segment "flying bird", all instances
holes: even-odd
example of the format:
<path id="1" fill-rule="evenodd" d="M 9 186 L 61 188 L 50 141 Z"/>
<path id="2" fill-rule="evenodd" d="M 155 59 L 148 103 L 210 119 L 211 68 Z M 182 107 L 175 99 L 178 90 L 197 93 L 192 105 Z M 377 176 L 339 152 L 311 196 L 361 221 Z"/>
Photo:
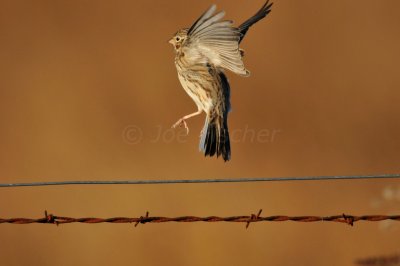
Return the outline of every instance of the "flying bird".
<path id="1" fill-rule="evenodd" d="M 231 152 L 228 125 L 228 114 L 230 110 L 230 86 L 224 71 L 228 70 L 241 76 L 247 77 L 250 73 L 244 66 L 242 59 L 244 51 L 238 47 L 248 30 L 252 25 L 265 17 L 270 13 L 272 4 L 268 0 L 256 14 L 237 27 L 233 27 L 233 22 L 229 20 L 222 20 L 225 14 L 224 10 L 216 13 L 216 5 L 213 5 L 197 19 L 191 27 L 179 30 L 169 41 L 173 46 L 175 51 L 175 63 L 181 85 L 197 106 L 198 110 L 179 119 L 172 127 L 184 126 L 188 134 L 189 130 L 186 120 L 205 112 L 206 116 L 205 123 L 200 136 L 199 149 L 207 156 L 222 156 L 225 162 L 231 159 Z"/>

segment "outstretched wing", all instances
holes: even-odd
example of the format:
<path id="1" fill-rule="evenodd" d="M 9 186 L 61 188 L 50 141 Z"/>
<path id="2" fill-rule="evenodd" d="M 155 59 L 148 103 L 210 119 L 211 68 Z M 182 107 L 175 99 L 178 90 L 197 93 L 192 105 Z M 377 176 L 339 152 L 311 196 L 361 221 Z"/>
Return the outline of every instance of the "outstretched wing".
<path id="1" fill-rule="evenodd" d="M 238 27 L 239 31 L 241 34 L 239 41 L 239 43 L 241 42 L 248 30 L 251 26 L 260 20 L 264 18 L 271 12 L 271 8 L 273 3 L 269 3 L 269 0 L 266 1 L 266 2 L 256 14 L 247 20 Z"/>
<path id="2" fill-rule="evenodd" d="M 227 69 L 240 75 L 246 76 L 250 73 L 245 69 L 239 49 L 239 42 L 242 35 L 238 29 L 232 26 L 232 21 L 221 20 L 225 14 L 224 10 L 215 14 L 216 6 L 212 5 L 191 27 L 188 31 L 188 36 L 182 48 L 186 58 L 193 63 L 209 63 L 215 66 Z"/>

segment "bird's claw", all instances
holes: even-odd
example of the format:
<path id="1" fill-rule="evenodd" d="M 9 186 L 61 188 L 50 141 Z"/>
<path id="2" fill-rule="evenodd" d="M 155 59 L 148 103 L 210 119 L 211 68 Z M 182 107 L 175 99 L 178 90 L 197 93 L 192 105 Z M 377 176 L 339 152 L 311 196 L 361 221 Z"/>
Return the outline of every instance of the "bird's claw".
<path id="1" fill-rule="evenodd" d="M 183 118 L 179 119 L 172 127 L 173 128 L 175 128 L 179 126 L 180 128 L 183 125 L 186 130 L 186 133 L 189 134 L 189 128 L 186 122 Z"/>

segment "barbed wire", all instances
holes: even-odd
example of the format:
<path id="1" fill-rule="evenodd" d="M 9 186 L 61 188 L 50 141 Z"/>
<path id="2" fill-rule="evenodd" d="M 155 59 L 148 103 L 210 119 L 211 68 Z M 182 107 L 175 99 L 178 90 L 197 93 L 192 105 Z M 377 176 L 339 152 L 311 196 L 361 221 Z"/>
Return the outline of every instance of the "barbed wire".
<path id="1" fill-rule="evenodd" d="M 400 221 L 400 215 L 366 215 L 358 216 L 342 214 L 343 215 L 325 216 L 289 216 L 279 215 L 263 217 L 261 215 L 262 209 L 256 214 L 252 214 L 248 216 L 231 216 L 227 217 L 209 216 L 205 217 L 189 216 L 170 217 L 150 216 L 148 211 L 146 215 L 135 218 L 123 217 L 101 218 L 90 217 L 80 218 L 76 218 L 60 216 L 49 214 L 45 210 L 45 217 L 36 219 L 28 218 L 0 218 L 0 224 L 8 223 L 13 224 L 30 224 L 34 223 L 49 224 L 55 224 L 57 225 L 71 223 L 84 223 L 88 224 L 109 223 L 135 223 L 135 227 L 139 224 L 154 223 L 177 222 L 231 222 L 246 223 L 246 229 L 252 222 L 282 222 L 286 221 L 301 222 L 335 222 L 344 223 L 353 226 L 354 222 L 363 221 L 374 222 L 387 220 Z"/>
<path id="2" fill-rule="evenodd" d="M 392 266 L 396 265 L 400 265 L 400 255 L 396 254 L 394 254 L 389 256 L 385 255 L 386 256 L 372 257 L 355 260 L 355 264 L 365 266 L 388 266 L 392 265 Z"/>
<path id="3" fill-rule="evenodd" d="M 92 181 L 61 181 L 39 182 L 13 183 L 0 183 L 0 187 L 23 187 L 46 186 L 80 185 L 140 185 L 163 184 L 183 184 L 206 183 L 227 183 L 250 182 L 272 182 L 295 181 L 311 181 L 334 180 L 350 180 L 373 179 L 396 179 L 400 178 L 400 174 L 380 174 L 376 175 L 356 175 L 350 176 L 346 175 L 340 176 L 315 176 L 293 177 L 272 177 L 250 178 L 231 178 L 209 179 L 185 179 L 181 180 L 177 179 L 173 180 L 134 180 Z"/>

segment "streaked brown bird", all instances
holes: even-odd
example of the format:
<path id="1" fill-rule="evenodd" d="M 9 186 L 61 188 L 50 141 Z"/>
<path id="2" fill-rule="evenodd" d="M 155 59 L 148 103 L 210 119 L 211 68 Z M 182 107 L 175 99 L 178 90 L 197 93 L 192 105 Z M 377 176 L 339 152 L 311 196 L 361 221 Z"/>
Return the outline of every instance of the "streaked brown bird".
<path id="1" fill-rule="evenodd" d="M 271 10 L 272 3 L 268 0 L 255 15 L 248 19 L 237 28 L 233 26 L 233 22 L 228 20 L 221 20 L 225 14 L 224 10 L 214 14 L 217 6 L 213 5 L 190 27 L 179 30 L 169 42 L 174 46 L 176 54 L 175 61 L 179 79 L 184 89 L 197 105 L 198 110 L 179 119 L 172 127 L 183 126 L 189 131 L 186 120 L 205 111 L 206 115 L 205 125 L 202 130 L 199 148 L 207 156 L 222 156 L 225 162 L 231 158 L 231 152 L 227 120 L 230 107 L 230 87 L 224 70 L 229 70 L 241 76 L 249 76 L 249 72 L 244 66 L 242 59 L 244 52 L 238 47 L 248 30 L 252 25 L 265 17 Z"/>

